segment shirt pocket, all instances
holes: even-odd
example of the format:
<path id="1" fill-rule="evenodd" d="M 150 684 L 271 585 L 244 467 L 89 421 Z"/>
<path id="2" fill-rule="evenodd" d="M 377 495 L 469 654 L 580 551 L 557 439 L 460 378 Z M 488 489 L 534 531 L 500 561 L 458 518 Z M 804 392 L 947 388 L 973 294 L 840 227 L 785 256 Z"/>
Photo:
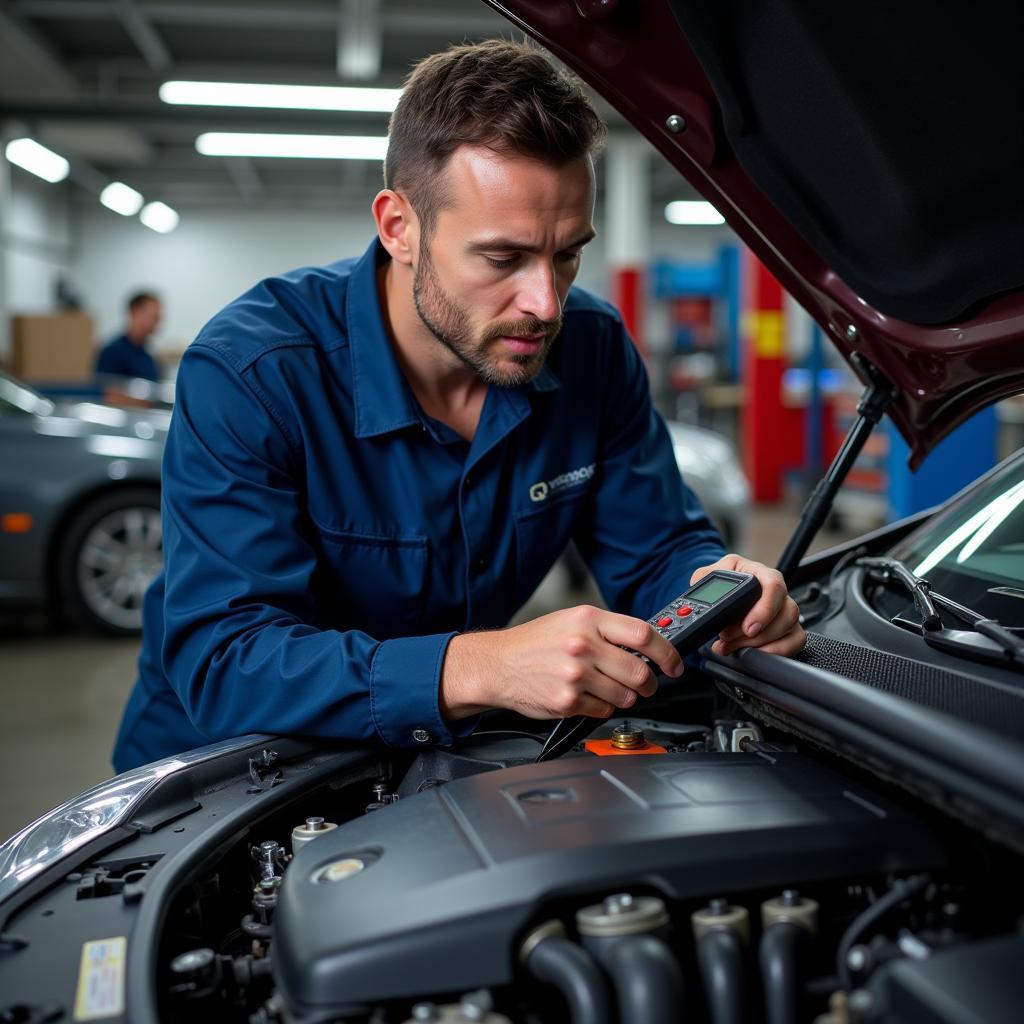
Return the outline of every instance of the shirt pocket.
<path id="1" fill-rule="evenodd" d="M 333 627 L 359 629 L 380 640 L 419 634 L 427 603 L 430 546 L 427 536 L 413 534 L 387 535 L 333 530 L 318 526 L 326 572 L 317 587 L 324 599 L 319 603 Z"/>
<path id="2" fill-rule="evenodd" d="M 586 504 L 587 493 L 583 491 L 555 498 L 515 513 L 516 553 L 516 597 L 518 606 L 528 599 L 568 544 Z"/>

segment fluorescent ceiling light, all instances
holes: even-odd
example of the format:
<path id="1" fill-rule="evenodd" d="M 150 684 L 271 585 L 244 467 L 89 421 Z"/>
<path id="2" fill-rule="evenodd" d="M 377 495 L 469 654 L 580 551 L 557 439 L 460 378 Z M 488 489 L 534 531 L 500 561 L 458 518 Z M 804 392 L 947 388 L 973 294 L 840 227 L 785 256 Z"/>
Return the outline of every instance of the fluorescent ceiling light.
<path id="1" fill-rule="evenodd" d="M 180 220 L 177 212 L 162 202 L 150 202 L 143 207 L 140 215 L 140 219 L 144 225 L 160 233 L 166 233 L 174 230 Z"/>
<path id="2" fill-rule="evenodd" d="M 707 201 L 675 201 L 668 204 L 665 209 L 665 218 L 670 223 L 680 225 L 715 225 L 725 223 L 724 217 Z"/>
<path id="3" fill-rule="evenodd" d="M 165 103 L 181 105 L 210 105 L 214 106 L 392 112 L 396 105 L 402 90 L 363 87 L 288 85 L 189 81 L 167 81 L 159 88 L 159 96 Z"/>
<path id="4" fill-rule="evenodd" d="M 382 160 L 387 152 L 387 137 L 241 133 L 204 133 L 196 139 L 196 150 L 203 155 L 288 158 Z"/>
<path id="5" fill-rule="evenodd" d="M 6 146 L 5 154 L 8 161 L 52 183 L 59 182 L 68 176 L 70 165 L 66 159 L 30 138 L 19 138 L 10 141 Z"/>
<path id="6" fill-rule="evenodd" d="M 144 200 L 142 194 L 123 183 L 115 181 L 107 185 L 100 194 L 100 200 L 103 205 L 115 212 L 124 216 L 134 216 L 142 207 Z"/>

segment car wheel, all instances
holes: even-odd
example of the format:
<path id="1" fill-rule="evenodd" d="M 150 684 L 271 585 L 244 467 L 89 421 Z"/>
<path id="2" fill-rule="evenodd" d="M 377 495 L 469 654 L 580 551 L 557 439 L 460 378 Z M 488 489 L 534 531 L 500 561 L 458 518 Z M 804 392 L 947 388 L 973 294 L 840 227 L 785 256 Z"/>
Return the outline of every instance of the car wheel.
<path id="1" fill-rule="evenodd" d="M 126 488 L 103 495 L 82 508 L 71 521 L 59 554 L 59 568 L 62 592 L 76 621 L 85 627 L 111 635 L 136 635 L 141 631 L 143 596 L 150 583 L 162 568 L 162 542 L 159 492 L 148 488 Z"/>

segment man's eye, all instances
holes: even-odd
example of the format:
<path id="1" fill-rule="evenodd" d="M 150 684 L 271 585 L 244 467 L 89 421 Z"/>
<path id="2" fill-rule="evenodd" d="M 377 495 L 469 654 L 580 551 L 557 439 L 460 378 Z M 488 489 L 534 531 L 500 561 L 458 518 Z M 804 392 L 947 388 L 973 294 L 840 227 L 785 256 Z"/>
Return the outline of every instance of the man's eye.
<path id="1" fill-rule="evenodd" d="M 517 262 L 518 256 L 514 255 L 506 258 L 495 258 L 490 256 L 484 255 L 484 259 L 492 266 L 498 268 L 508 268 Z"/>
<path id="2" fill-rule="evenodd" d="M 567 263 L 572 263 L 578 261 L 582 255 L 580 251 L 571 252 L 567 251 L 558 254 L 560 261 Z"/>

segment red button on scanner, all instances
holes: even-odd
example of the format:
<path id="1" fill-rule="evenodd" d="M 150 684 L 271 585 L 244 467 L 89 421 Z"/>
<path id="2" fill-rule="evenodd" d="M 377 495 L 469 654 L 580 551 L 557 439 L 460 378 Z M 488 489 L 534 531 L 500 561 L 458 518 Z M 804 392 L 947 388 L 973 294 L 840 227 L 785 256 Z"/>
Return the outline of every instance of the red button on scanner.
<path id="1" fill-rule="evenodd" d="M 688 606 L 682 606 L 676 612 L 677 616 L 684 617 L 690 615 L 693 611 L 692 607 Z"/>
<path id="2" fill-rule="evenodd" d="M 671 618 L 666 616 L 659 619 L 657 625 L 660 627 L 665 627 L 671 624 L 673 620 Z"/>

